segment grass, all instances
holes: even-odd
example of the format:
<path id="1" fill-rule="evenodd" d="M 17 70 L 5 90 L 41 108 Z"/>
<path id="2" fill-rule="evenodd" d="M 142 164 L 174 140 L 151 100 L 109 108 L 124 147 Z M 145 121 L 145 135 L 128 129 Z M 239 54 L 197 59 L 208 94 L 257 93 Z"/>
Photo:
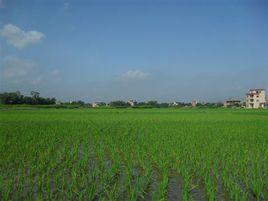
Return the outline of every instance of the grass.
<path id="1" fill-rule="evenodd" d="M 3 109 L 0 114 L 0 200 L 165 200 L 170 199 L 171 189 L 177 186 L 181 186 L 177 196 L 186 200 L 197 200 L 201 198 L 208 200 L 268 200 L 268 110 L 222 109 L 108 109 L 104 110 L 92 109 L 79 109 L 69 110 L 63 109 L 13 110 Z"/>

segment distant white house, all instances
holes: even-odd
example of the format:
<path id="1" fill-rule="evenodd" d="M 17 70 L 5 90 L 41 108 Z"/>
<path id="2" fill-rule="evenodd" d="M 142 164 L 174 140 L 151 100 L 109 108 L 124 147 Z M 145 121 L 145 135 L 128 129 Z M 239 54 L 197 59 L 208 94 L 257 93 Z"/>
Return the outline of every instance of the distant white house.
<path id="1" fill-rule="evenodd" d="M 98 103 L 94 102 L 93 104 L 92 102 L 92 107 L 94 108 L 99 107 Z"/>
<path id="2" fill-rule="evenodd" d="M 173 106 L 174 107 L 179 105 L 179 103 L 175 101 L 173 103 L 169 103 L 169 106 Z"/>
<path id="3" fill-rule="evenodd" d="M 106 103 L 102 102 L 96 102 L 92 103 L 92 105 L 93 109 L 94 108 L 102 106 L 106 106 Z"/>
<path id="4" fill-rule="evenodd" d="M 127 103 L 132 107 L 136 105 L 137 105 L 137 101 L 131 99 L 131 101 L 130 99 Z"/>
<path id="5" fill-rule="evenodd" d="M 238 100 L 236 99 L 231 98 L 227 100 L 224 102 L 224 107 L 238 107 L 242 106 L 242 104 L 241 100 Z"/>
<path id="6" fill-rule="evenodd" d="M 246 108 L 252 108 L 250 109 L 256 108 L 254 109 L 261 108 L 265 108 L 266 102 L 266 94 L 264 89 L 250 89 L 248 93 L 246 95 Z"/>
<path id="7" fill-rule="evenodd" d="M 58 105 L 62 104 L 62 102 L 58 100 L 56 100 L 56 105 Z"/>

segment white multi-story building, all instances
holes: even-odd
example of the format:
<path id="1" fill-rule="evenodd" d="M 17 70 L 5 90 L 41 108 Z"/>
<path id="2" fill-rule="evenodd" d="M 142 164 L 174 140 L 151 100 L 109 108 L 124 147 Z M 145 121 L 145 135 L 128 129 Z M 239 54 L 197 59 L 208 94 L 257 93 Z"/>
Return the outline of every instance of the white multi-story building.
<path id="1" fill-rule="evenodd" d="M 246 108 L 264 108 L 265 106 L 266 101 L 266 97 L 265 90 L 263 89 L 250 89 L 248 93 L 246 95 Z"/>

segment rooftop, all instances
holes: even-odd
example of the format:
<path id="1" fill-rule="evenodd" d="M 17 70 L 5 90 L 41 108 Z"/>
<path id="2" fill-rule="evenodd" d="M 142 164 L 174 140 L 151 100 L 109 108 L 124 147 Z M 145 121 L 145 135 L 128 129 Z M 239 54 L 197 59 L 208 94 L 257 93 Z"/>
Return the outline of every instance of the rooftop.
<path id="1" fill-rule="evenodd" d="M 241 100 L 228 99 L 228 100 L 225 101 L 227 102 L 241 102 Z"/>
<path id="2" fill-rule="evenodd" d="M 248 91 L 265 91 L 265 89 L 258 88 L 260 89 L 257 88 L 255 89 L 251 89 Z"/>

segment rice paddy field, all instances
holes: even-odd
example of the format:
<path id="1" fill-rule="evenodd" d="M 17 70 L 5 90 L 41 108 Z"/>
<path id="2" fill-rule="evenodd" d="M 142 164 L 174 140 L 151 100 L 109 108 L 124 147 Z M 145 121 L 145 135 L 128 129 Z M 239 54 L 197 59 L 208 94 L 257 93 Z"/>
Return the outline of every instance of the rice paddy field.
<path id="1" fill-rule="evenodd" d="M 237 201 L 254 200 L 268 201 L 268 110 L 224 109 L 31 109 L 1 109 L 0 114 L 0 200 L 132 200 L 186 200 L 233 200 Z"/>

